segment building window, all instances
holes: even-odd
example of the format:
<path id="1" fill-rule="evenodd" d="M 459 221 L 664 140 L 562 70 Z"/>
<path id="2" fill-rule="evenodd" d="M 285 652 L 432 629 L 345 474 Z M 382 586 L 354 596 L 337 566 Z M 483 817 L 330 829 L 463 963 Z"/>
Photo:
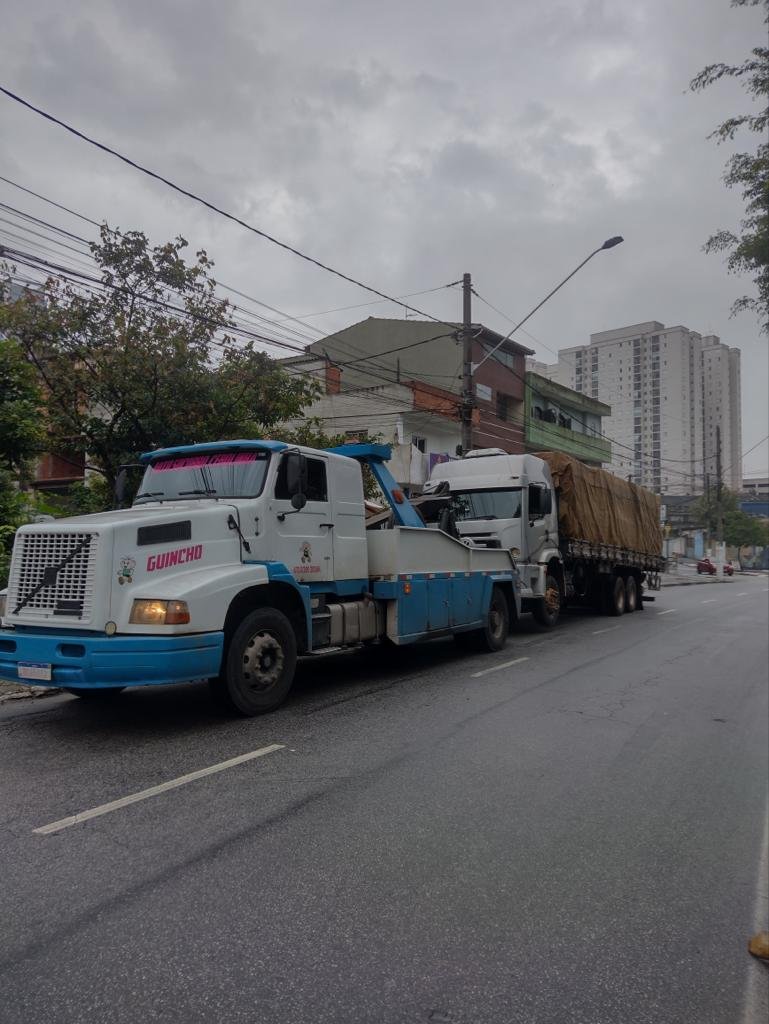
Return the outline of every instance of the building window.
<path id="1" fill-rule="evenodd" d="M 497 397 L 496 414 L 498 419 L 505 421 L 508 419 L 509 405 L 509 396 L 498 392 Z"/>
<path id="2" fill-rule="evenodd" d="M 417 448 L 420 452 L 425 453 L 426 451 L 426 438 L 414 435 L 412 435 L 411 442 L 412 445 Z"/>

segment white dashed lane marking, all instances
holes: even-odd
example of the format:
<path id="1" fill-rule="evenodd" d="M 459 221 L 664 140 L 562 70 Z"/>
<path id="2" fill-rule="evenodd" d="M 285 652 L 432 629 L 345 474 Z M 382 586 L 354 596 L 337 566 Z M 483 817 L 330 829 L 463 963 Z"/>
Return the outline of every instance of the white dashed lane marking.
<path id="1" fill-rule="evenodd" d="M 281 744 L 273 744 L 173 779 L 163 783 L 56 821 L 33 829 L 34 834 L 49 835 L 72 826 L 130 805 L 156 796 L 189 783 L 261 757 L 284 748 Z"/>
<path id="2" fill-rule="evenodd" d="M 495 672 L 529 660 L 527 656 L 511 660 L 478 672 L 472 673 L 472 678 L 478 678 L 487 674 Z"/>
<path id="3" fill-rule="evenodd" d="M 717 599 L 713 598 L 715 599 L 710 599 L 704 600 L 700 603 L 704 604 L 711 603 L 716 603 Z"/>
<path id="4" fill-rule="evenodd" d="M 616 627 L 612 627 L 600 630 L 592 631 L 592 635 L 600 635 L 611 632 L 615 630 L 621 628 L 618 626 L 614 626 Z"/>
<path id="5" fill-rule="evenodd" d="M 667 610 L 656 613 L 660 616 L 662 615 L 666 615 L 671 613 L 677 611 L 677 609 L 669 609 Z"/>

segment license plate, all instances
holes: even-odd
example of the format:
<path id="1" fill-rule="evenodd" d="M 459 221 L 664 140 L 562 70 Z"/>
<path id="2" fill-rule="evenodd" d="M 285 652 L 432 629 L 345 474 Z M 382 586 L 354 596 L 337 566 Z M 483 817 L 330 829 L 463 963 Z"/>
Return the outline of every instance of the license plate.
<path id="1" fill-rule="evenodd" d="M 51 681 L 52 677 L 52 665 L 49 663 L 28 663 L 20 662 L 18 665 L 18 677 L 21 679 L 30 679 L 47 681 Z"/>

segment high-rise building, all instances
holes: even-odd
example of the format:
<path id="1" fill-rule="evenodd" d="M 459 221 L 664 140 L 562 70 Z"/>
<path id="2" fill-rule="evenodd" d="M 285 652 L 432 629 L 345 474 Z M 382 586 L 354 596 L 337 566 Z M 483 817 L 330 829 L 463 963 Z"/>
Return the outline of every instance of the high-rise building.
<path id="1" fill-rule="evenodd" d="M 558 363 L 545 368 L 546 377 L 612 406 L 612 416 L 604 421 L 604 433 L 612 443 L 612 463 L 606 468 L 660 494 L 691 494 L 703 491 L 707 473 L 715 485 L 717 469 L 717 447 L 720 428 L 722 482 L 737 491 L 741 484 L 741 443 L 740 352 L 722 344 L 715 335 L 704 336 L 683 326 L 665 327 L 661 322 L 651 321 L 590 335 L 590 344 L 560 350 Z"/>

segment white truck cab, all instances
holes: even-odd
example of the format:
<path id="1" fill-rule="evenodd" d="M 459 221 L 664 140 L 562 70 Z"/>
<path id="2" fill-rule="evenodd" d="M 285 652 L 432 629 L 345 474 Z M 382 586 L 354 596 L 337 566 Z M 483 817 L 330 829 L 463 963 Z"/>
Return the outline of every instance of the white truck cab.
<path id="1" fill-rule="evenodd" d="M 562 560 L 558 544 L 558 516 L 549 467 L 543 460 L 530 454 L 512 455 L 500 449 L 478 449 L 469 452 L 461 459 L 436 465 L 424 489 L 425 493 L 444 492 L 448 486 L 457 530 L 460 536 L 474 545 L 509 550 L 514 555 L 521 578 L 522 611 L 531 611 L 542 624 L 549 627 L 555 624 L 564 592 Z"/>

